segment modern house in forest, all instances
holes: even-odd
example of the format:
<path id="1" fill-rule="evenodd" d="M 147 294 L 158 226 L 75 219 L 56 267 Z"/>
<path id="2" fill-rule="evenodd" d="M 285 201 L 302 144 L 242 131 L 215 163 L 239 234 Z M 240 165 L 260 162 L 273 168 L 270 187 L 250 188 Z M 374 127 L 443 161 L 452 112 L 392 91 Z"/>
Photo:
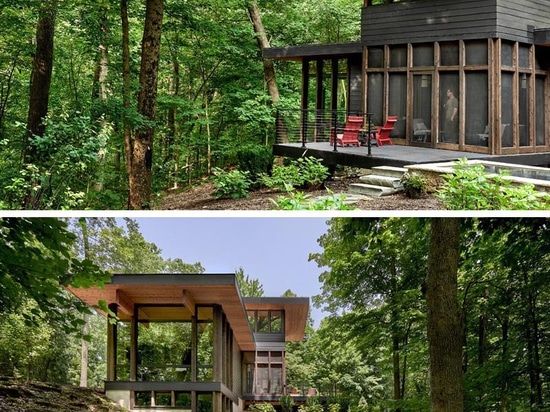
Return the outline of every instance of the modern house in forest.
<path id="1" fill-rule="evenodd" d="M 133 274 L 129 275 L 113 275 L 110 282 L 104 288 L 70 289 L 75 295 L 91 307 L 103 300 L 118 320 L 109 322 L 107 328 L 107 373 L 105 387 L 106 395 L 132 411 L 162 409 L 174 411 L 229 412 L 245 410 L 248 404 L 261 401 L 276 404 L 286 391 L 285 356 L 285 342 L 303 340 L 309 309 L 309 299 L 278 297 L 246 298 L 242 297 L 234 274 Z"/>
<path id="2" fill-rule="evenodd" d="M 398 118 L 391 135 L 392 144 L 502 156 L 512 155 L 521 156 L 530 164 L 547 164 L 550 150 L 550 8 L 547 0 L 411 0 L 376 2 L 365 0 L 361 15 L 361 40 L 355 43 L 302 45 L 267 49 L 263 52 L 265 58 L 301 61 L 303 77 L 300 137 L 309 142 L 328 141 L 327 124 L 335 112 L 353 115 L 369 113 L 373 125 L 382 125 L 390 115 Z M 277 124 L 279 140 L 275 146 L 275 153 L 279 143 L 287 142 L 289 126 L 284 126 L 285 115 L 283 111 Z M 419 134 L 419 124 L 426 126 Z"/>

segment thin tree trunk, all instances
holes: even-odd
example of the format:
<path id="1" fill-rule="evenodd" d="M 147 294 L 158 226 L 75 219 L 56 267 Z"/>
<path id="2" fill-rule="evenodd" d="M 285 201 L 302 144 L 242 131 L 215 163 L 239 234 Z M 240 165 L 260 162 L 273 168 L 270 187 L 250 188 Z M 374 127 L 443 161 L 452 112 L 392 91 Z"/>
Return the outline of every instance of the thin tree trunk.
<path id="1" fill-rule="evenodd" d="M 140 89 L 138 97 L 138 112 L 149 122 L 154 122 L 155 114 L 161 37 L 163 13 L 163 0 L 147 0 L 144 33 L 143 32 L 140 77 Z M 152 165 L 154 130 L 154 126 L 151 124 L 143 127 L 134 134 L 131 169 L 129 174 L 130 204 L 130 209 L 142 209 L 150 207 L 152 183 Z"/>
<path id="2" fill-rule="evenodd" d="M 428 273 L 426 281 L 427 323 L 430 363 L 430 398 L 432 412 L 462 412 L 464 407 L 464 395 L 462 365 L 462 343 L 458 301 L 457 296 L 457 278 L 459 254 L 460 230 L 460 220 L 456 218 L 432 218 L 431 223 L 430 246 L 428 262 Z"/>
<path id="3" fill-rule="evenodd" d="M 127 0 L 121 0 L 121 15 L 122 37 L 122 63 L 123 103 L 124 110 L 123 113 L 123 129 L 125 153 L 126 165 L 129 177 L 132 172 L 132 159 L 133 145 L 130 127 L 127 120 L 128 112 L 130 110 L 131 82 L 130 62 L 129 41 L 129 26 L 127 6 Z M 129 200 L 127 205 L 130 206 Z"/>
<path id="4" fill-rule="evenodd" d="M 247 10 L 256 35 L 256 37 L 260 53 L 262 53 L 264 49 L 271 47 L 265 31 L 261 17 L 260 11 L 256 0 L 249 0 L 246 4 Z M 274 65 L 271 59 L 262 58 L 264 77 L 267 86 L 268 92 L 271 98 L 273 105 L 277 104 L 280 98 Z M 281 118 L 277 115 L 276 124 L 277 130 L 279 133 L 279 138 L 284 142 L 288 142 L 288 138 L 284 124 Z"/>
<path id="5" fill-rule="evenodd" d="M 52 74 L 53 65 L 54 37 L 55 21 L 58 3 L 58 0 L 43 0 L 40 9 L 40 14 L 37 26 L 36 35 L 36 51 L 34 56 L 30 87 L 30 96 L 26 137 L 23 156 L 25 164 L 31 164 L 38 161 L 35 147 L 32 143 L 35 136 L 42 137 L 45 130 L 44 119 L 47 115 L 48 111 L 49 96 Z M 35 208 L 38 203 L 40 195 L 33 192 L 38 182 L 30 182 L 30 187 L 29 191 L 26 195 L 24 203 L 24 208 Z"/>
<path id="6" fill-rule="evenodd" d="M 530 384 L 530 404 L 532 408 L 535 407 L 541 408 L 543 405 L 542 395 L 541 368 L 540 361 L 539 338 L 539 329 L 536 310 L 536 294 L 531 290 L 532 286 L 530 284 L 529 275 L 524 273 L 525 288 L 527 291 L 527 307 L 525 333 L 526 333 L 527 347 L 528 369 Z"/>
<path id="7" fill-rule="evenodd" d="M 84 314 L 83 321 L 84 319 L 84 323 L 82 331 L 83 338 L 81 340 L 81 361 L 80 384 L 81 387 L 87 387 L 88 379 L 88 341 L 84 338 L 89 332 L 89 318 L 88 314 Z M 90 259 L 88 229 L 86 218 L 79 219 L 79 223 L 81 227 L 83 240 L 84 251 L 84 255 L 85 259 Z"/>

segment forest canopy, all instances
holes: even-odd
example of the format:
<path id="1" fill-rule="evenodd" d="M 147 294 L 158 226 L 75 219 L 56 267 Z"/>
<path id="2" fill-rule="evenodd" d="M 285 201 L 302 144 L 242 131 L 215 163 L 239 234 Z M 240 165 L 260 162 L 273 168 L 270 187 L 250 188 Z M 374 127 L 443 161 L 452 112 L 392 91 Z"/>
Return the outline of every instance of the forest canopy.
<path id="1" fill-rule="evenodd" d="M 260 48 L 296 44 L 351 41 L 358 38 L 361 0 L 320 0 L 266 1 L 262 0 L 198 1 L 151 0 L 139 2 L 105 0 L 95 1 L 25 0 L 16 2 L 1 0 L 0 5 L 0 148 L 0 208 L 57 209 L 101 209 L 148 208 L 167 190 L 187 185 L 211 173 L 212 168 L 234 164 L 239 147 L 268 145 L 273 141 L 274 117 L 276 107 L 299 107 L 300 65 L 281 61 L 272 62 L 276 75 L 277 97 L 267 82 Z"/>

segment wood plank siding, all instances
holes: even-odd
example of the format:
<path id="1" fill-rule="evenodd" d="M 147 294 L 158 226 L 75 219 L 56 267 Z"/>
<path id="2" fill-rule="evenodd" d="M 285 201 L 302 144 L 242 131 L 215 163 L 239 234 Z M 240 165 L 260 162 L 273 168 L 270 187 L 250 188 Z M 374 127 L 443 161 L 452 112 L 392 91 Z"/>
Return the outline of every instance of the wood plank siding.
<path id="1" fill-rule="evenodd" d="M 368 46 L 459 40 L 466 40 L 488 38 L 501 38 L 506 40 L 532 44 L 534 29 L 548 28 L 550 17 L 550 8 L 547 0 L 473 0 L 467 1 L 443 0 L 431 1 L 419 0 L 414 1 L 367 7 L 362 8 L 361 28 L 362 32 L 361 41 L 363 45 Z"/>

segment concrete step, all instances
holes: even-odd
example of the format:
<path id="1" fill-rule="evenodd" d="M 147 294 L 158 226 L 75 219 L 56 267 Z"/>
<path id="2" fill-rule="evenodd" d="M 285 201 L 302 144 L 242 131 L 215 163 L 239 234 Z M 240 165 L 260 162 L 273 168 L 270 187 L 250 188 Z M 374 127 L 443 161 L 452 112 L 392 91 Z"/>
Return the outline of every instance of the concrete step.
<path id="1" fill-rule="evenodd" d="M 372 174 L 374 174 L 382 176 L 387 176 L 401 178 L 403 174 L 407 172 L 407 169 L 399 167 L 389 166 L 377 166 L 372 168 Z"/>
<path id="2" fill-rule="evenodd" d="M 361 182 L 367 184 L 378 186 L 381 186 L 393 188 L 402 188 L 402 185 L 400 181 L 400 177 L 396 177 L 381 175 L 377 173 L 366 175 L 360 177 Z"/>
<path id="3" fill-rule="evenodd" d="M 397 193 L 403 189 L 398 189 L 391 187 L 374 185 L 365 183 L 351 183 L 348 189 L 348 194 L 355 194 L 367 196 L 372 197 L 377 197 L 389 195 Z"/>

